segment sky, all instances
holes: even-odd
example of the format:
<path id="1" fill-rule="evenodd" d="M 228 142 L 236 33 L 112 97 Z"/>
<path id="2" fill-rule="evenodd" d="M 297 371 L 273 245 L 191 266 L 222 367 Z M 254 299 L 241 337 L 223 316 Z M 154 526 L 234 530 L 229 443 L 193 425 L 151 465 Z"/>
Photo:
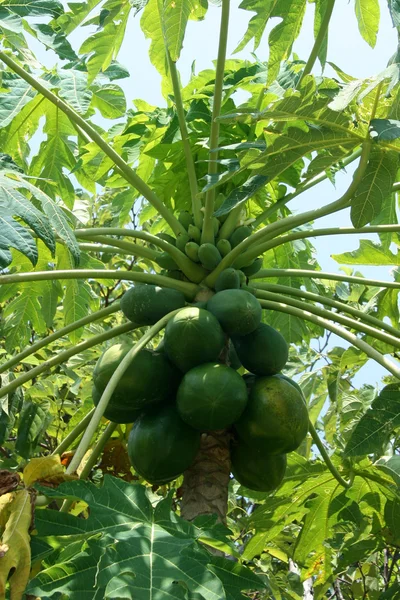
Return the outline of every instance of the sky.
<path id="1" fill-rule="evenodd" d="M 354 8 L 355 2 L 339 0 L 334 9 L 331 22 L 328 49 L 328 59 L 353 76 L 359 78 L 365 78 L 377 74 L 385 68 L 397 45 L 397 36 L 389 15 L 386 0 L 380 0 L 381 24 L 376 47 L 372 50 L 359 34 Z M 160 88 L 160 77 L 148 59 L 149 41 L 145 39 L 140 27 L 140 14 L 131 17 L 128 27 L 129 31 L 117 59 L 132 73 L 130 77 L 119 82 L 126 94 L 129 108 L 135 98 L 142 98 L 154 105 L 165 105 Z M 189 21 L 182 53 L 177 65 L 184 84 L 188 81 L 194 59 L 196 72 L 210 67 L 217 54 L 220 8 L 214 4 L 210 4 L 205 20 L 201 22 Z M 347 189 L 353 169 L 349 168 L 346 174 L 338 175 L 335 188 L 330 182 L 322 183 L 289 204 L 292 211 L 307 210 L 319 206 L 322 198 L 324 204 L 336 199 Z M 352 250 L 358 247 L 358 235 L 313 239 L 321 269 L 339 272 L 340 266 L 331 258 L 331 254 Z M 231 12 L 227 56 L 252 60 L 253 48 L 251 44 L 238 54 L 231 55 L 241 38 L 253 13 L 239 9 L 239 0 L 231 0 Z M 314 5 L 309 4 L 301 33 L 293 48 L 300 58 L 306 60 L 314 43 L 313 28 Z M 318 220 L 318 227 L 351 226 L 349 215 L 342 211 L 336 215 Z M 380 367 L 369 363 L 357 377 L 358 383 L 365 381 L 376 384 L 384 370 Z M 279 20 L 273 19 L 267 28 L 262 42 L 256 52 L 258 59 L 268 61 L 268 33 Z M 382 279 L 390 279 L 390 268 L 360 267 L 361 271 L 367 276 Z M 84 28 L 75 33 L 70 38 L 74 48 L 79 48 L 89 32 Z M 48 67 L 54 64 L 51 55 L 40 50 L 37 55 Z M 321 65 L 317 63 L 313 72 L 321 75 Z M 332 75 L 334 71 L 328 66 L 324 74 Z M 344 345 L 342 341 L 332 337 L 334 343 Z M 378 240 L 377 236 L 371 235 L 370 239 Z"/>

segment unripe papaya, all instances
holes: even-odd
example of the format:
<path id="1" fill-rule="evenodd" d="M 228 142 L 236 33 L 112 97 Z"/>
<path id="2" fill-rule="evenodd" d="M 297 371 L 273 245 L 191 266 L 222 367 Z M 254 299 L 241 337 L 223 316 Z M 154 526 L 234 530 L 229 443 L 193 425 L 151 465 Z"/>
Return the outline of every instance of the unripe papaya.
<path id="1" fill-rule="evenodd" d="M 228 239 L 220 239 L 217 243 L 217 248 L 219 251 L 222 257 L 226 256 L 231 250 L 231 245 Z"/>
<path id="2" fill-rule="evenodd" d="M 174 246 L 176 246 L 176 239 L 172 236 L 166 233 L 161 233 L 158 233 L 156 237 L 160 238 L 160 239 L 169 243 Z"/>
<path id="3" fill-rule="evenodd" d="M 181 252 L 185 252 L 185 248 L 186 244 L 190 241 L 190 236 L 186 233 L 180 233 L 177 238 L 176 242 L 176 246 Z"/>
<path id="4" fill-rule="evenodd" d="M 201 264 L 208 270 L 212 270 L 219 264 L 222 259 L 221 255 L 218 250 L 213 244 L 209 243 L 205 243 L 200 246 L 198 253 Z"/>
<path id="5" fill-rule="evenodd" d="M 239 289 L 240 285 L 240 280 L 238 272 L 233 268 L 227 268 L 219 275 L 217 279 L 215 284 L 215 288 L 216 292 L 219 292 L 226 289 Z"/>
<path id="6" fill-rule="evenodd" d="M 246 276 L 242 270 L 237 270 L 239 276 L 240 282 L 240 287 L 246 286 L 247 280 Z"/>
<path id="7" fill-rule="evenodd" d="M 263 261 L 262 257 L 258 257 L 260 258 L 255 259 L 251 265 L 245 267 L 241 267 L 241 269 L 246 276 L 249 277 L 255 274 L 261 269 L 263 265 Z"/>
<path id="8" fill-rule="evenodd" d="M 179 222 L 183 225 L 183 226 L 187 231 L 189 227 L 189 225 L 193 224 L 193 218 L 191 214 L 187 211 L 181 211 L 178 217 Z"/>
<path id="9" fill-rule="evenodd" d="M 165 269 L 170 270 L 179 270 L 179 268 L 174 259 L 167 252 L 163 252 L 157 257 L 156 261 L 158 265 Z"/>
<path id="10" fill-rule="evenodd" d="M 199 228 L 194 225 L 189 225 L 188 232 L 188 234 L 192 240 L 197 243 L 200 243 L 201 236 L 201 232 Z"/>
<path id="11" fill-rule="evenodd" d="M 217 236 L 220 226 L 220 223 L 218 219 L 219 218 L 214 217 L 213 220 L 214 232 L 214 236 Z"/>
<path id="12" fill-rule="evenodd" d="M 185 246 L 185 252 L 188 257 L 193 261 L 195 262 L 199 262 L 199 245 L 195 242 L 188 242 Z"/>
<path id="13" fill-rule="evenodd" d="M 242 225 L 244 226 L 239 226 L 232 234 L 229 240 L 233 249 L 235 247 L 245 239 L 252 233 L 252 229 L 248 226 Z"/>

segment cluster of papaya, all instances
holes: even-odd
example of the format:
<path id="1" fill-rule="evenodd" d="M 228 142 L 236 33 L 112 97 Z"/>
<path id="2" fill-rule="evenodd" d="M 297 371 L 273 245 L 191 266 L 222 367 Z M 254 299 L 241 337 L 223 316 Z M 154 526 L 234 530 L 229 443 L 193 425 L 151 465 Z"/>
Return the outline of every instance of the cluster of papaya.
<path id="1" fill-rule="evenodd" d="M 180 233 L 177 238 L 165 233 L 156 234 L 162 239 L 177 247 L 181 251 L 185 253 L 190 259 L 196 263 L 200 263 L 205 269 L 212 271 L 229 252 L 252 233 L 252 228 L 248 225 L 239 225 L 228 238 L 224 237 L 224 228 L 223 223 L 224 217 L 220 218 L 214 217 L 213 221 L 214 227 L 214 235 L 217 239 L 216 245 L 209 243 L 201 243 L 201 229 L 195 225 L 191 214 L 183 210 L 179 215 L 179 220 L 187 232 Z M 166 252 L 162 252 L 157 260 L 158 265 L 164 270 L 162 274 L 173 278 L 180 279 L 184 277 L 174 259 Z M 262 266 L 262 258 L 256 258 L 240 268 L 239 275 L 241 279 L 241 284 L 245 284 L 246 278 L 258 272 Z"/>
<path id="2" fill-rule="evenodd" d="M 261 305 L 253 294 L 242 288 L 234 269 L 228 269 L 220 275 L 216 287 L 217 291 L 207 302 L 186 306 L 185 297 L 178 291 L 145 284 L 132 287 L 121 299 L 121 308 L 127 318 L 139 326 L 153 324 L 171 311 L 177 311 L 167 324 L 162 341 L 155 350 L 143 349 L 136 355 L 120 380 L 105 412 L 106 417 L 117 423 L 134 423 L 128 439 L 128 453 L 134 470 L 151 484 L 163 484 L 174 479 L 190 467 L 199 449 L 202 432 L 230 429 L 233 433 L 231 453 L 232 471 L 238 482 L 253 490 L 270 491 L 279 486 L 286 470 L 286 454 L 299 446 L 308 432 L 308 413 L 298 384 L 279 373 L 288 360 L 288 347 L 280 333 L 261 321 Z M 122 343 L 108 348 L 99 359 L 94 371 L 93 402 L 97 404 L 111 376 L 130 348 L 130 344 Z"/>

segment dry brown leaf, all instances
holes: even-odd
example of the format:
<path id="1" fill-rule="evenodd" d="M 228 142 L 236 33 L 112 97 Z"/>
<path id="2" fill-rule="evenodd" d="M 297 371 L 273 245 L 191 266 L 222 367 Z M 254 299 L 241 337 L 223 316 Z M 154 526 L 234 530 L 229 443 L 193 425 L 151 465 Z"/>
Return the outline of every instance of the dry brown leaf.
<path id="1" fill-rule="evenodd" d="M 20 477 L 18 473 L 9 471 L 1 468 L 0 473 L 0 495 L 6 494 L 12 491 L 17 488 L 20 483 Z"/>
<path id="2" fill-rule="evenodd" d="M 31 524 L 31 504 L 30 495 L 27 490 L 21 490 L 16 492 L 5 495 L 1 498 L 3 501 L 0 506 L 0 517 L 6 516 L 6 519 L 0 519 L 5 523 L 2 537 L 0 541 L 0 600 L 4 600 L 7 581 L 9 583 L 10 589 L 10 600 L 21 600 L 25 589 L 29 579 L 31 558 L 29 529 Z M 11 571 L 13 574 L 9 577 Z"/>
<path id="3" fill-rule="evenodd" d="M 131 481 L 135 479 L 131 471 L 131 467 L 125 443 L 119 438 L 115 439 L 112 439 L 105 445 L 101 461 L 99 468 L 105 473 L 124 479 L 126 481 Z"/>

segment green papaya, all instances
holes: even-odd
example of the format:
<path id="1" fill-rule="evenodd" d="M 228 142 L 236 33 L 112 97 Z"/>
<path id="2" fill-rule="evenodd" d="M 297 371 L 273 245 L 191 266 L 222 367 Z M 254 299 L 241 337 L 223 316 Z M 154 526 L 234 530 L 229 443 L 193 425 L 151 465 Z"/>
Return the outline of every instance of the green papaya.
<path id="1" fill-rule="evenodd" d="M 104 417 L 115 423 L 122 424 L 126 424 L 134 422 L 144 410 L 135 408 L 135 402 L 132 402 L 130 395 L 125 392 L 119 392 L 116 390 L 111 397 L 104 413 Z M 95 406 L 97 406 L 101 398 L 103 392 L 100 392 L 94 384 L 92 390 L 92 399 Z"/>
<path id="2" fill-rule="evenodd" d="M 191 214 L 187 211 L 183 211 L 179 213 L 178 219 L 185 229 L 188 230 L 189 226 L 194 224 L 193 223 L 193 218 Z"/>
<path id="3" fill-rule="evenodd" d="M 174 246 L 176 246 L 176 238 L 166 233 L 160 232 L 162 233 L 158 233 L 157 236 L 158 237 L 162 240 L 167 242 Z"/>
<path id="4" fill-rule="evenodd" d="M 244 274 L 242 270 L 238 270 L 238 273 L 240 281 L 240 286 L 242 287 L 246 285 L 247 281 L 246 275 Z"/>
<path id="5" fill-rule="evenodd" d="M 199 262 L 199 245 L 195 242 L 188 242 L 185 247 L 185 252 L 188 257 L 193 261 L 195 262 Z"/>
<path id="6" fill-rule="evenodd" d="M 250 277 L 258 272 L 262 268 L 263 264 L 263 259 L 260 257 L 256 259 L 249 266 L 241 267 L 241 269 L 246 276 L 246 277 Z"/>
<path id="7" fill-rule="evenodd" d="M 233 340 L 238 356 L 244 367 L 249 371 L 257 375 L 274 375 L 283 369 L 288 359 L 288 346 L 282 335 L 276 330 L 270 326 L 264 323 L 260 323 L 257 328 L 247 335 L 234 337 Z"/>
<path id="8" fill-rule="evenodd" d="M 120 305 L 122 311 L 126 317 L 134 323 L 140 326 L 154 324 L 171 311 L 184 307 L 186 301 L 182 292 L 167 288 L 163 288 L 149 284 L 136 284 L 129 289 L 121 298 Z"/>
<path id="9" fill-rule="evenodd" d="M 252 229 L 248 226 L 243 225 L 236 228 L 230 237 L 229 240 L 231 244 L 232 248 L 236 247 L 238 244 L 248 237 L 252 233 Z"/>
<path id="10" fill-rule="evenodd" d="M 281 377 L 275 375 L 256 378 L 251 388 L 247 406 L 235 425 L 239 439 L 251 447 L 270 454 L 284 454 L 296 450 L 307 435 L 308 429 L 308 412 L 302 394 L 289 382 Z"/>
<path id="11" fill-rule="evenodd" d="M 199 244 L 200 244 L 201 236 L 201 232 L 199 228 L 194 225 L 189 225 L 188 232 L 188 234 L 193 241 Z"/>
<path id="12" fill-rule="evenodd" d="M 219 263 L 222 259 L 221 255 L 218 250 L 213 244 L 209 243 L 205 243 L 200 246 L 198 251 L 199 257 L 201 263 L 205 268 L 209 270 L 213 270 Z"/>
<path id="13" fill-rule="evenodd" d="M 215 284 L 215 288 L 216 292 L 219 292 L 226 289 L 240 289 L 240 280 L 238 272 L 233 268 L 228 268 L 221 272 L 217 279 Z"/>
<path id="14" fill-rule="evenodd" d="M 273 455 L 267 454 L 240 441 L 233 444 L 231 450 L 231 470 L 236 480 L 242 485 L 254 491 L 265 492 L 271 492 L 280 486 L 283 480 L 285 474 L 287 463 L 287 458 L 285 454 L 279 455 Z"/>
<path id="15" fill-rule="evenodd" d="M 220 227 L 220 223 L 218 219 L 219 218 L 214 217 L 213 219 L 214 237 L 216 237 L 218 233 Z"/>
<path id="16" fill-rule="evenodd" d="M 230 243 L 229 240 L 222 238 L 217 243 L 217 248 L 223 258 L 225 256 L 231 251 L 232 248 Z"/>
<path id="17" fill-rule="evenodd" d="M 227 289 L 217 293 L 208 301 L 207 308 L 218 320 L 223 330 L 228 334 L 234 336 L 244 336 L 254 331 L 261 321 L 262 310 L 259 302 L 253 295 L 246 291 L 238 289 Z"/>
<path id="18" fill-rule="evenodd" d="M 180 379 L 180 375 L 176 368 L 172 365 L 164 353 L 156 352 L 152 350 L 142 349 L 132 360 L 119 380 L 114 392 L 115 396 L 112 402 L 112 407 L 123 409 L 119 402 L 121 398 L 130 410 L 141 410 L 153 404 L 165 402 L 173 398 Z M 132 347 L 126 343 L 114 345 L 105 350 L 97 362 L 93 374 L 93 383 L 97 391 L 102 394 L 115 371 Z M 130 418 L 125 422 L 131 422 Z"/>
<path id="19" fill-rule="evenodd" d="M 195 430 L 182 421 L 175 406 L 171 405 L 144 414 L 135 422 L 128 439 L 127 448 L 129 459 L 135 471 L 151 484 L 161 485 L 175 479 L 190 467 L 200 447 L 200 432 Z"/>
<path id="20" fill-rule="evenodd" d="M 179 414 L 184 421 L 196 429 L 203 431 L 220 430 L 229 427 L 240 417 L 247 403 L 247 390 L 246 385 L 241 376 L 233 369 L 223 364 L 215 363 L 205 363 L 191 369 L 184 376 L 178 389 L 176 401 Z"/>
<path id="21" fill-rule="evenodd" d="M 217 320 L 211 313 L 204 309 L 196 307 L 186 307 L 177 313 L 168 323 L 165 329 L 164 341 L 165 343 L 165 351 L 168 357 L 181 371 L 185 372 L 202 363 L 216 361 L 225 344 L 225 336 Z"/>
<path id="22" fill-rule="evenodd" d="M 158 265 L 164 269 L 171 270 L 179 270 L 179 268 L 176 262 L 175 261 L 168 252 L 163 252 L 157 257 L 156 261 Z"/>
<path id="23" fill-rule="evenodd" d="M 176 246 L 181 252 L 185 252 L 185 247 L 187 243 L 191 241 L 190 236 L 186 233 L 180 233 L 177 238 L 176 242 Z"/>

